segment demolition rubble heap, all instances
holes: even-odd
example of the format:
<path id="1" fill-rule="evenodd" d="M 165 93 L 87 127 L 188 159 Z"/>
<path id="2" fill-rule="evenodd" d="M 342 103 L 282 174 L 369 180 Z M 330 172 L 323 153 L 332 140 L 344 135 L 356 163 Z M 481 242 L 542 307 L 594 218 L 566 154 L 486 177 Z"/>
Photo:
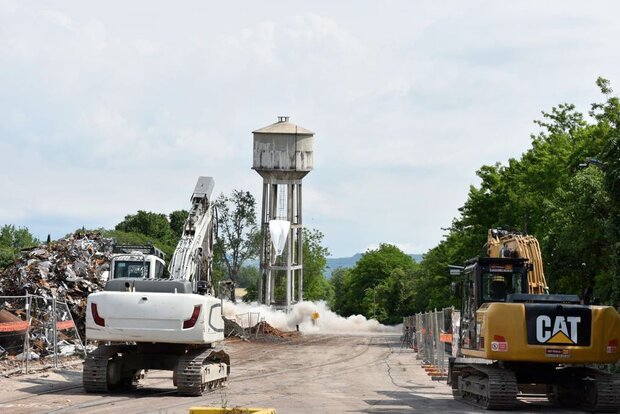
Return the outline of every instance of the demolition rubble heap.
<path id="1" fill-rule="evenodd" d="M 0 296 L 12 296 L 35 295 L 50 301 L 54 296 L 58 301 L 67 303 L 80 335 L 83 337 L 85 329 L 84 321 L 87 297 L 90 293 L 102 290 L 106 283 L 104 272 L 109 270 L 109 261 L 114 241 L 110 238 L 104 238 L 98 233 L 77 233 L 70 237 L 46 244 L 22 252 L 22 257 L 0 274 Z"/>
<path id="2" fill-rule="evenodd" d="M 246 340 L 256 340 L 260 339 L 265 340 L 272 340 L 296 337 L 300 335 L 300 331 L 283 331 L 276 328 L 264 321 L 262 321 L 251 327 L 247 328 L 242 327 L 237 321 L 228 318 L 224 318 L 225 325 L 224 329 L 225 337 L 237 337 Z"/>

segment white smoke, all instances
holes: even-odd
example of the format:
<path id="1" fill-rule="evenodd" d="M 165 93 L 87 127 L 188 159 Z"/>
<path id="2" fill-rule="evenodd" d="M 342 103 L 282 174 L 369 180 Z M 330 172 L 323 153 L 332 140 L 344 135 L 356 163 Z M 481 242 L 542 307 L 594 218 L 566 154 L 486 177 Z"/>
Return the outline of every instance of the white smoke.
<path id="1" fill-rule="evenodd" d="M 234 304 L 225 300 L 223 310 L 224 316 L 229 319 L 234 319 L 243 327 L 253 326 L 263 320 L 275 328 L 285 331 L 296 330 L 298 325 L 300 332 L 311 334 L 328 333 L 351 334 L 384 333 L 400 333 L 402 326 L 385 326 L 374 319 L 368 319 L 362 315 L 353 315 L 345 318 L 331 311 L 324 301 L 315 302 L 303 301 L 292 306 L 290 313 L 279 310 L 275 310 L 265 305 L 241 303 Z M 313 315 L 319 314 L 313 322 Z"/>

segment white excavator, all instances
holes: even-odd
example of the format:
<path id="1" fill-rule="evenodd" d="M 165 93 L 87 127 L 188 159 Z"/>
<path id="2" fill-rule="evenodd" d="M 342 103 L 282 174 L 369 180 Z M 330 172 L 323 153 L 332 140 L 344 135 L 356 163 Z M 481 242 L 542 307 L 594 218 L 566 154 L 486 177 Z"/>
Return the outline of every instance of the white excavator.
<path id="1" fill-rule="evenodd" d="M 224 325 L 221 301 L 215 297 L 211 276 L 211 269 L 215 222 L 211 196 L 215 181 L 210 177 L 200 177 L 191 198 L 192 206 L 184 225 L 182 237 L 175 250 L 168 267 L 169 274 L 165 275 L 163 253 L 152 246 L 117 246 L 111 258 L 110 274 L 104 290 L 87 296 L 86 336 L 89 341 L 96 341 L 100 345 L 86 356 L 83 371 L 83 387 L 88 392 L 108 393 L 135 387 L 149 369 L 173 370 L 173 382 L 180 395 L 199 396 L 204 392 L 225 385 L 230 371 L 230 358 L 218 345 L 224 338 Z"/>

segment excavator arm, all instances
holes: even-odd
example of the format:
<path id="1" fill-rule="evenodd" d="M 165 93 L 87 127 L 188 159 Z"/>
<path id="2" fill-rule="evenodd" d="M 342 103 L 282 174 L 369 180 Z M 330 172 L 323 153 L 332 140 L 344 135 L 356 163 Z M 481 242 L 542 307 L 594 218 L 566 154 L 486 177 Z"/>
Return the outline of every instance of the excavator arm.
<path id="1" fill-rule="evenodd" d="M 534 236 L 524 236 L 518 233 L 495 229 L 489 229 L 486 247 L 488 256 L 499 258 L 505 257 L 510 258 L 523 258 L 528 259 L 531 269 L 528 273 L 529 294 L 545 294 L 549 293 L 548 287 L 544 273 L 542 257 L 539 242 Z"/>
<path id="2" fill-rule="evenodd" d="M 214 186 L 214 179 L 210 177 L 199 177 L 191 199 L 192 205 L 188 216 L 184 224 L 182 236 L 177 245 L 169 264 L 170 279 L 187 280 L 191 282 L 195 293 L 202 289 L 204 293 L 213 294 L 211 279 L 211 265 L 213 252 L 214 210 L 211 198 Z"/>

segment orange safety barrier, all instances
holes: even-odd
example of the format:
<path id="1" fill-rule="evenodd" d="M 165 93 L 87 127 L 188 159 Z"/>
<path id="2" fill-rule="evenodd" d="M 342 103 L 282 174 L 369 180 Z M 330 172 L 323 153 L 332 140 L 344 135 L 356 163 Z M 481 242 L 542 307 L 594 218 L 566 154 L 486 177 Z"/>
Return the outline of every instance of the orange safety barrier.
<path id="1" fill-rule="evenodd" d="M 0 332 L 16 332 L 23 331 L 27 329 L 28 329 L 28 322 L 23 321 L 21 322 L 16 322 L 0 323 Z"/>
<path id="2" fill-rule="evenodd" d="M 447 343 L 452 343 L 453 336 L 451 335 L 453 334 L 445 333 L 441 333 L 440 336 L 440 342 Z"/>
<path id="3" fill-rule="evenodd" d="M 56 327 L 57 325 L 57 329 L 61 330 L 74 328 L 75 326 L 74 322 L 71 320 L 67 320 L 65 321 L 61 321 L 57 322 Z"/>

